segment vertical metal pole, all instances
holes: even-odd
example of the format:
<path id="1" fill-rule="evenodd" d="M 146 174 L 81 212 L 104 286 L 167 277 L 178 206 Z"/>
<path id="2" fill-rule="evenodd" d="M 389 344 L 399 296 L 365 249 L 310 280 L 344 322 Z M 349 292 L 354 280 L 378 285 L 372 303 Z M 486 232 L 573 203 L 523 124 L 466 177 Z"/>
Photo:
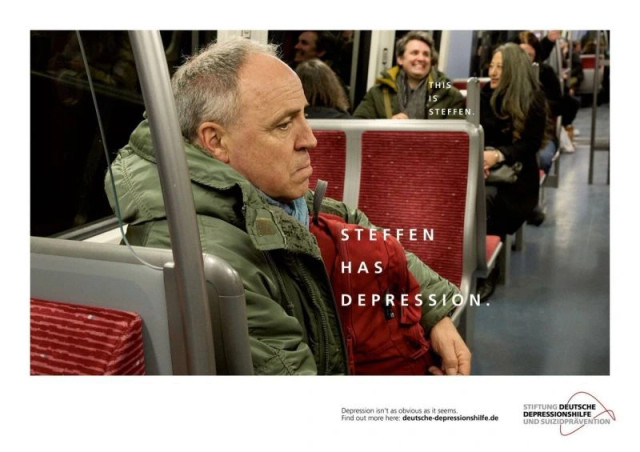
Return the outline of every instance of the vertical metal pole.
<path id="1" fill-rule="evenodd" d="M 601 31 L 598 29 L 596 36 L 596 46 L 595 65 L 593 81 L 593 92 L 592 113 L 591 122 L 590 157 L 588 183 L 591 185 L 593 181 L 593 169 L 595 149 L 596 126 L 597 106 L 597 102 L 599 82 L 600 54 L 600 45 Z"/>
<path id="2" fill-rule="evenodd" d="M 191 33 L 191 52 L 194 56 L 197 53 L 200 47 L 199 36 L 199 31 L 195 30 L 194 29 Z"/>
<path id="3" fill-rule="evenodd" d="M 555 50 L 558 69 L 556 75 L 560 85 L 561 91 L 561 95 L 564 95 L 564 91 L 563 64 L 564 60 L 561 46 L 560 42 L 560 38 L 556 40 L 554 50 Z"/>
<path id="4" fill-rule="evenodd" d="M 478 78 L 472 77 L 467 80 L 467 95 L 466 104 L 470 111 L 466 118 L 470 122 L 476 126 L 479 126 L 480 122 L 480 86 Z"/>
<path id="5" fill-rule="evenodd" d="M 562 81 L 564 86 L 566 83 L 566 88 L 569 89 L 571 82 L 571 77 L 573 65 L 573 31 L 568 31 L 568 44 L 569 42 L 568 51 L 568 65 L 567 82 Z M 568 95 L 571 95 L 570 91 Z"/>
<path id="6" fill-rule="evenodd" d="M 349 98 L 351 109 L 351 111 L 354 111 L 356 107 L 355 102 L 355 96 L 357 75 L 358 65 L 359 51 L 360 41 L 360 30 L 354 30 L 354 37 L 353 39 L 352 50 L 351 69 L 349 83 Z"/>
<path id="7" fill-rule="evenodd" d="M 170 84 L 168 69 L 159 31 L 129 31 L 130 37 L 149 121 L 158 167 L 176 270 L 178 290 L 180 297 L 187 350 L 187 364 L 189 374 L 215 374 L 215 361 L 212 335 L 197 334 L 201 331 L 211 331 L 209 311 L 203 266 L 202 252 L 183 141 L 179 128 L 175 103 Z"/>

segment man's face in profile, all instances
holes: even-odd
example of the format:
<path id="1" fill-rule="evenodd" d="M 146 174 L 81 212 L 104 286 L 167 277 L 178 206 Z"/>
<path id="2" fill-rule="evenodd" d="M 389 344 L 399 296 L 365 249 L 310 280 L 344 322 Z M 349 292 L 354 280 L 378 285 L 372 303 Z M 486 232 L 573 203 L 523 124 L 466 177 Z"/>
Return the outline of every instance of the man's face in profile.
<path id="1" fill-rule="evenodd" d="M 298 39 L 298 42 L 295 47 L 294 47 L 296 51 L 294 59 L 296 63 L 298 63 L 314 58 L 319 58 L 323 55 L 318 54 L 316 45 L 318 36 L 316 32 L 310 31 L 306 31 L 301 33 Z"/>
<path id="2" fill-rule="evenodd" d="M 304 116 L 304 109 L 307 103 L 299 78 L 290 68 L 275 57 L 258 54 L 249 55 L 247 61 L 241 69 L 239 75 L 240 112 L 237 121 L 226 128 L 226 132 L 221 141 L 228 151 L 230 165 L 243 175 L 254 185 L 272 198 L 287 202 L 304 195 L 309 188 L 309 179 L 312 173 L 309 151 L 315 147 L 317 142 Z"/>

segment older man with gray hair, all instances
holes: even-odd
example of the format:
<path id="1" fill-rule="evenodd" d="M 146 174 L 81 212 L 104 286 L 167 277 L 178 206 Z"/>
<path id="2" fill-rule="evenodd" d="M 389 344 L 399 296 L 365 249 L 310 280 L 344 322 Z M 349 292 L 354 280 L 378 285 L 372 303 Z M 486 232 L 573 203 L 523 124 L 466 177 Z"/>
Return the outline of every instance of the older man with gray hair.
<path id="1" fill-rule="evenodd" d="M 203 251 L 223 258 L 237 270 L 243 280 L 246 298 L 250 344 L 255 374 L 348 374 L 347 355 L 330 283 L 316 242 L 309 230 L 310 177 L 312 173 L 311 154 L 317 143 L 304 115 L 306 100 L 300 81 L 294 71 L 276 57 L 275 49 L 242 38 L 211 45 L 186 61 L 175 73 L 172 81 L 190 174 Z M 169 233 L 148 123 L 145 119 L 134 131 L 112 166 L 124 220 L 130 224 L 126 235 L 132 244 L 155 247 L 170 247 Z M 433 373 L 466 374 L 470 373 L 470 353 L 448 316 L 454 306 L 449 302 L 432 307 L 424 306 L 421 321 L 443 363 L 441 368 L 432 369 Z M 436 274 L 411 254 L 408 267 L 420 282 L 425 299 L 432 293 L 450 300 L 458 291 L 456 287 Z M 321 210 L 339 215 L 348 222 L 369 226 L 366 215 L 327 198 Z"/>

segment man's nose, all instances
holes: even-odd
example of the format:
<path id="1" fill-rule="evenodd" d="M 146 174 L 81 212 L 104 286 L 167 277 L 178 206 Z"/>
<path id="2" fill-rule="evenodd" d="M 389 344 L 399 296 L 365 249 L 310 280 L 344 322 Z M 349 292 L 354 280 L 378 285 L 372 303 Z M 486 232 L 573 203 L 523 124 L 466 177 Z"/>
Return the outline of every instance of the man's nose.
<path id="1" fill-rule="evenodd" d="M 314 149 L 317 145 L 317 140 L 307 120 L 303 118 L 301 129 L 296 144 L 296 150 L 310 150 Z"/>

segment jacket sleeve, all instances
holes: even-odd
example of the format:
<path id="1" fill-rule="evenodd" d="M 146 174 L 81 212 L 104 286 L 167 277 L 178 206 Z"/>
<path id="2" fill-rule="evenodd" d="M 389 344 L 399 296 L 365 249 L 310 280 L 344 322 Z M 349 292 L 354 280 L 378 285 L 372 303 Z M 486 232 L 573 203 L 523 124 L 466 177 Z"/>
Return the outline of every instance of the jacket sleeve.
<path id="1" fill-rule="evenodd" d="M 287 315 L 278 303 L 269 297 L 245 288 L 250 345 L 254 371 L 255 375 L 313 375 L 317 374 L 316 364 L 311 351 L 306 343 L 302 341 L 302 330 L 297 320 L 292 316 Z"/>
<path id="2" fill-rule="evenodd" d="M 378 89 L 374 86 L 366 93 L 363 99 L 359 104 L 353 113 L 353 117 L 363 119 L 372 119 L 385 118 L 385 116 L 379 116 L 377 112 L 375 98 L 376 98 L 374 90 Z"/>
<path id="3" fill-rule="evenodd" d="M 277 287 L 269 276 L 263 271 L 262 254 L 253 248 L 248 240 L 244 241 L 236 228 L 222 221 L 198 217 L 203 251 L 220 257 L 232 266 L 241 276 L 245 290 L 245 295 L 249 338 L 254 374 L 259 375 L 317 375 L 317 367 L 311 350 L 303 340 L 303 330 L 296 318 L 287 314 L 281 305 L 276 301 Z M 129 228 L 128 235 L 138 244 L 153 247 L 170 247 L 167 221 L 157 221 Z M 143 234 L 138 233 L 144 230 Z"/>
<path id="4" fill-rule="evenodd" d="M 317 366 L 311 350 L 305 341 L 302 327 L 297 319 L 285 310 L 277 300 L 282 298 L 276 283 L 263 253 L 255 249 L 248 236 L 227 223 L 215 219 L 213 224 L 204 224 L 210 219 L 206 218 L 199 222 L 203 251 L 216 255 L 229 263 L 241 276 L 245 290 L 248 330 L 254 371 L 255 375 L 317 375 Z"/>
<path id="5" fill-rule="evenodd" d="M 427 332 L 439 321 L 450 313 L 456 307 L 453 303 L 453 297 L 461 292 L 455 285 L 443 278 L 411 252 L 405 251 L 409 269 L 416 278 L 420 284 L 423 303 L 422 308 L 421 324 Z M 359 224 L 368 228 L 376 228 L 362 211 L 348 208 L 345 204 L 330 198 L 325 198 L 321 210 L 340 216 L 348 223 Z M 435 299 L 435 303 L 429 301 Z"/>

